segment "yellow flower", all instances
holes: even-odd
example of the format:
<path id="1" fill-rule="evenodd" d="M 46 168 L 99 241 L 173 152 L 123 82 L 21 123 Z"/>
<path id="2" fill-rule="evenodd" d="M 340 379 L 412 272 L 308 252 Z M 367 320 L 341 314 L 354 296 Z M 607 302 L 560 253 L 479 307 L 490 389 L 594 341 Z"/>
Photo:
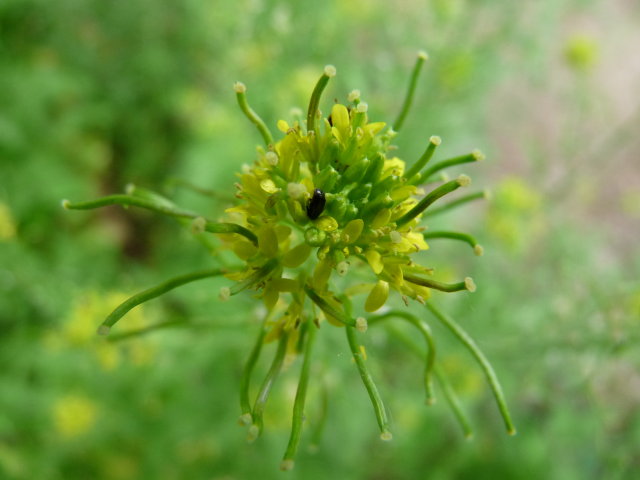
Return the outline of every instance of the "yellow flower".
<path id="1" fill-rule="evenodd" d="M 62 438 L 71 439 L 81 436 L 92 429 L 96 422 L 98 417 L 98 407 L 91 399 L 84 395 L 78 394 L 72 394 L 57 399 L 53 405 L 52 412 L 55 430 Z"/>
<path id="2" fill-rule="evenodd" d="M 6 204 L 0 202 L 0 241 L 4 241 L 12 239 L 16 233 L 16 227 L 9 208 Z"/>

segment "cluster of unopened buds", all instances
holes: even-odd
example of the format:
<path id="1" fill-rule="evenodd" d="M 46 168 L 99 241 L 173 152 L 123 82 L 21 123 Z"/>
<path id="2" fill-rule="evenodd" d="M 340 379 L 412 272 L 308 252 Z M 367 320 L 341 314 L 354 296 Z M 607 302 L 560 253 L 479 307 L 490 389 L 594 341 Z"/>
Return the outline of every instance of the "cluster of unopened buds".
<path id="1" fill-rule="evenodd" d="M 263 411 L 287 353 L 303 357 L 293 412 L 291 437 L 281 465 L 284 470 L 292 468 L 300 437 L 314 343 L 319 331 L 330 326 L 344 328 L 349 349 L 371 400 L 383 440 L 391 440 L 386 410 L 367 367 L 364 348 L 357 339 L 369 326 L 393 317 L 412 323 L 426 343 L 424 378 L 427 405 L 434 403 L 433 376 L 441 385 L 442 391 L 467 436 L 472 432 L 452 389 L 436 360 L 435 342 L 428 324 L 408 309 L 390 309 L 387 305 L 393 292 L 408 306 L 411 301 L 424 306 L 469 349 L 486 375 L 509 433 L 515 433 L 498 380 L 491 366 L 470 336 L 452 319 L 438 309 L 430 298 L 432 289 L 445 292 L 474 291 L 476 287 L 470 276 L 457 283 L 446 283 L 435 279 L 433 269 L 415 262 L 416 254 L 429 249 L 427 240 L 444 238 L 467 243 L 476 255 L 482 255 L 482 248 L 470 234 L 448 231 L 429 231 L 423 223 L 426 218 L 484 196 L 484 192 L 472 193 L 442 205 L 440 198 L 471 183 L 466 174 L 448 181 L 441 174 L 443 169 L 484 159 L 479 151 L 436 162 L 430 162 L 442 140 L 432 135 L 422 156 L 409 167 L 398 157 L 390 156 L 392 139 L 401 128 L 410 106 L 421 68 L 428 56 L 420 51 L 411 76 L 408 91 L 399 115 L 393 125 L 369 121 L 367 106 L 356 89 L 348 95 L 346 104 L 335 103 L 325 116 L 319 110 L 321 94 L 337 69 L 326 65 L 312 93 L 306 119 L 276 122 L 282 137 L 276 141 L 267 125 L 248 105 L 244 83 L 234 84 L 239 106 L 264 138 L 253 165 L 245 165 L 236 185 L 238 202 L 226 210 L 226 222 L 213 222 L 196 213 L 181 208 L 155 192 L 131 186 L 126 194 L 104 197 L 94 201 L 63 204 L 68 209 L 87 209 L 116 204 L 144 208 L 177 218 L 198 233 L 213 232 L 244 264 L 238 269 L 218 268 L 182 275 L 131 297 L 110 314 L 97 331 L 107 335 L 112 326 L 131 308 L 186 283 L 221 274 L 235 283 L 221 289 L 219 299 L 227 300 L 245 290 L 254 290 L 267 310 L 240 382 L 241 424 L 249 426 L 249 440 L 257 439 L 263 428 Z M 252 403 L 250 396 L 251 377 L 264 344 L 278 342 L 272 363 Z M 367 295 L 360 312 L 355 312 L 350 299 L 359 294 Z M 369 278 L 368 282 L 347 283 L 349 271 L 356 271 L 357 280 Z"/>

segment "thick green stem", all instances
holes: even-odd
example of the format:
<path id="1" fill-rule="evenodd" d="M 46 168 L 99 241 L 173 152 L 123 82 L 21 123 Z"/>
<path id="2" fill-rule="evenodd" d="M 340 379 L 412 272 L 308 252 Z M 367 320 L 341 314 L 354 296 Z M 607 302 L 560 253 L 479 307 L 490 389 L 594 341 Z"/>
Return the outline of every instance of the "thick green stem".
<path id="1" fill-rule="evenodd" d="M 455 292 L 465 290 L 472 292 L 476 289 L 474 282 L 470 277 L 466 277 L 464 281 L 451 284 L 441 282 L 434 280 L 405 273 L 403 277 L 405 281 L 444 292 Z"/>
<path id="2" fill-rule="evenodd" d="M 283 332 L 280 338 L 276 352 L 269 370 L 263 382 L 253 407 L 252 416 L 253 423 L 249 430 L 248 437 L 248 441 L 253 441 L 261 434 L 263 426 L 263 413 L 272 388 L 281 370 L 288 342 L 288 334 Z"/>
<path id="3" fill-rule="evenodd" d="M 503 418 L 508 434 L 513 435 L 517 432 L 512 422 L 511 418 L 501 386 L 491 364 L 473 340 L 462 327 L 457 324 L 452 318 L 442 312 L 429 301 L 425 305 L 437 319 L 438 318 L 460 341 L 470 352 L 474 356 L 484 373 L 495 397 L 499 410 Z"/>
<path id="4" fill-rule="evenodd" d="M 211 269 L 192 273 L 179 276 L 166 281 L 156 286 L 134 295 L 122 303 L 112 311 L 102 323 L 98 329 L 98 334 L 103 335 L 107 335 L 114 324 L 127 313 L 136 306 L 159 296 L 182 285 L 202 279 L 221 275 L 227 272 L 223 269 Z"/>
<path id="5" fill-rule="evenodd" d="M 134 195 L 120 194 L 116 194 L 89 201 L 72 203 L 67 200 L 62 202 L 64 208 L 78 210 L 88 210 L 111 205 L 132 206 L 143 208 L 176 218 L 188 218 L 195 219 L 202 218 L 204 222 L 204 230 L 213 233 L 234 233 L 242 235 L 253 243 L 257 245 L 257 237 L 250 231 L 244 227 L 233 223 L 218 223 L 207 220 L 196 213 L 186 210 L 180 209 L 163 202 L 155 201 L 150 198 Z"/>
<path id="6" fill-rule="evenodd" d="M 323 74 L 318 81 L 313 91 L 311 96 L 307 114 L 307 132 L 315 131 L 315 122 L 318 110 L 320 99 L 323 92 L 330 79 L 336 74 L 336 69 L 331 65 L 325 66 Z"/>
<path id="7" fill-rule="evenodd" d="M 383 440 L 391 440 L 392 436 L 389 430 L 388 421 L 385 408 L 376 386 L 366 365 L 363 357 L 363 353 L 356 338 L 356 331 L 354 327 L 346 326 L 346 333 L 350 349 L 358 369 L 359 373 L 371 400 Z"/>
<path id="8" fill-rule="evenodd" d="M 422 67 L 428 56 L 426 53 L 422 51 L 418 53 L 414 67 L 411 75 L 407 92 L 402 106 L 398 116 L 393 125 L 393 130 L 397 132 L 401 129 L 412 103 L 417 83 Z"/>
<path id="9" fill-rule="evenodd" d="M 435 361 L 435 356 L 436 352 L 434 339 L 430 328 L 427 324 L 408 312 L 400 310 L 392 310 L 383 314 L 368 319 L 369 326 L 383 320 L 396 317 L 406 320 L 417 328 L 421 333 L 425 340 L 427 347 L 424 375 L 425 391 L 425 398 L 428 405 L 435 403 L 435 397 L 433 391 L 433 384 L 432 377 Z"/>
<path id="10" fill-rule="evenodd" d="M 462 175 L 455 180 L 450 181 L 441 185 L 427 194 L 422 200 L 404 215 L 397 220 L 396 221 L 397 226 L 400 227 L 413 219 L 424 211 L 437 200 L 445 195 L 454 191 L 460 187 L 468 185 L 470 181 L 468 176 Z"/>
<path id="11" fill-rule="evenodd" d="M 293 408 L 292 425 L 291 432 L 288 445 L 282 460 L 281 467 L 282 470 L 290 470 L 294 465 L 293 461 L 299 444 L 304 416 L 304 410 L 308 384 L 311 361 L 311 355 L 314 342 L 318 328 L 311 319 L 308 323 L 306 343 L 304 349 L 304 358 Z"/>
<path id="12" fill-rule="evenodd" d="M 238 104 L 243 112 L 251 122 L 255 125 L 262 136 L 266 146 L 268 146 L 274 143 L 272 134 L 264 122 L 255 111 L 250 108 L 246 96 L 246 87 L 242 82 L 237 82 L 234 86 L 238 103 Z"/>

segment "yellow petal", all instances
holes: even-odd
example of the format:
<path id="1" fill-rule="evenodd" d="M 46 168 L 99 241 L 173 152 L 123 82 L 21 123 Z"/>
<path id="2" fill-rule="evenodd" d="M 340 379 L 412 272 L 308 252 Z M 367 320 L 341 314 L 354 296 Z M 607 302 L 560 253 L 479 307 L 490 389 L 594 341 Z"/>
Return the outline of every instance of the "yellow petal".
<path id="1" fill-rule="evenodd" d="M 335 127 L 339 130 L 341 134 L 348 132 L 350 125 L 349 113 L 347 109 L 344 105 L 340 104 L 336 104 L 332 107 L 331 116 L 332 122 Z"/>
<path id="2" fill-rule="evenodd" d="M 274 229 L 271 226 L 267 225 L 259 229 L 257 233 L 258 241 L 258 245 L 260 250 L 265 256 L 270 257 L 275 257 L 278 252 L 278 243 L 276 234 Z"/>
<path id="3" fill-rule="evenodd" d="M 364 221 L 361 219 L 354 219 L 347 224 L 343 230 L 342 235 L 342 239 L 345 243 L 350 244 L 355 242 L 360 236 L 363 230 L 364 225 Z"/>
<path id="4" fill-rule="evenodd" d="M 369 294 L 366 300 L 364 308 L 368 312 L 374 312 L 383 306 L 386 302 L 388 298 L 389 290 L 389 285 L 387 281 L 379 280 L 373 288 Z"/>
<path id="5" fill-rule="evenodd" d="M 299 290 L 300 284 L 296 280 L 285 278 L 274 279 L 271 283 L 272 287 L 279 292 L 293 292 Z"/>
<path id="6" fill-rule="evenodd" d="M 283 256 L 282 261 L 283 266 L 290 268 L 295 268 L 299 266 L 306 261 L 309 256 L 311 252 L 311 247 L 305 243 L 303 243 L 290 250 Z"/>
<path id="7" fill-rule="evenodd" d="M 289 129 L 290 128 L 288 123 L 284 120 L 278 120 L 277 125 L 277 127 L 281 132 L 286 133 Z"/>
<path id="8" fill-rule="evenodd" d="M 253 256 L 257 253 L 257 248 L 251 242 L 244 240 L 236 240 L 233 245 L 233 251 L 240 259 L 245 260 Z"/>
<path id="9" fill-rule="evenodd" d="M 391 212 L 388 208 L 384 208 L 379 211 L 376 215 L 371 223 L 371 228 L 376 229 L 381 228 L 388 224 L 391 216 Z"/>
<path id="10" fill-rule="evenodd" d="M 327 283 L 332 271 L 332 262 L 326 258 L 320 261 L 319 261 L 314 270 L 313 277 L 313 284 L 316 289 L 320 291 L 325 291 Z"/>
<path id="11" fill-rule="evenodd" d="M 382 261 L 380 253 L 372 249 L 368 249 L 370 250 L 365 251 L 365 257 L 372 269 L 376 275 L 383 271 L 384 265 Z"/>
<path id="12" fill-rule="evenodd" d="M 260 182 L 260 187 L 266 192 L 270 194 L 276 193 L 276 192 L 280 190 L 271 179 L 265 179 Z"/>

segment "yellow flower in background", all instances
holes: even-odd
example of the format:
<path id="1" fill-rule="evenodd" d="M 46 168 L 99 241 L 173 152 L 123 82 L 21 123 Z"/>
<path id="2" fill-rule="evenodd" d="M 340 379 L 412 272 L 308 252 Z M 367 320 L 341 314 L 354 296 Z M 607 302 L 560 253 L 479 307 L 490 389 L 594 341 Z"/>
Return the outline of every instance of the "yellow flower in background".
<path id="1" fill-rule="evenodd" d="M 14 221 L 10 210 L 8 206 L 4 203 L 0 203 L 0 241 L 6 241 L 11 239 L 15 237 L 16 233 L 16 229 Z"/>
<path id="2" fill-rule="evenodd" d="M 151 363 L 155 357 L 156 348 L 150 339 L 136 339 L 126 344 L 115 344 L 96 336 L 95 326 L 97 321 L 124 301 L 128 297 L 120 292 L 112 292 L 105 294 L 94 291 L 87 291 L 79 294 L 71 308 L 68 317 L 59 330 L 52 333 L 45 338 L 45 345 L 51 349 L 58 351 L 71 347 L 87 349 L 94 357 L 103 370 L 110 371 L 118 367 L 122 362 L 127 360 L 136 365 L 143 365 Z M 133 329 L 141 329 L 149 324 L 144 307 L 140 306 L 129 315 L 130 325 Z"/>
<path id="3" fill-rule="evenodd" d="M 527 184 L 521 177 L 508 177 L 501 182 L 494 192 L 487 219 L 488 230 L 509 249 L 514 252 L 520 252 L 533 242 L 545 231 L 546 225 L 544 214 L 542 195 Z"/>
<path id="4" fill-rule="evenodd" d="M 73 439 L 83 435 L 91 430 L 97 421 L 98 415 L 98 405 L 88 397 L 80 394 L 71 394 L 60 398 L 55 401 L 52 407 L 52 414 L 55 430 L 57 434 L 66 439 Z"/>
<path id="5" fill-rule="evenodd" d="M 575 34 L 568 39 L 564 50 L 565 58 L 570 67 L 578 71 L 585 72 L 592 69 L 597 63 L 599 59 L 599 44 L 595 38 L 586 34 Z"/>

